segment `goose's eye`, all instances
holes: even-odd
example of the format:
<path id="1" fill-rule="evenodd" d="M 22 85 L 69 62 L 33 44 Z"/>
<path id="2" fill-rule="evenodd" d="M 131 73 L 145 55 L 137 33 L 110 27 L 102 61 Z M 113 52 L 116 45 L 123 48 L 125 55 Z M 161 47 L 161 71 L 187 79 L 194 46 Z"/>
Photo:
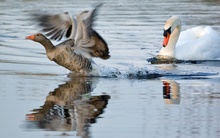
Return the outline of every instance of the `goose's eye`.
<path id="1" fill-rule="evenodd" d="M 40 36 L 38 33 L 37 36 Z"/>

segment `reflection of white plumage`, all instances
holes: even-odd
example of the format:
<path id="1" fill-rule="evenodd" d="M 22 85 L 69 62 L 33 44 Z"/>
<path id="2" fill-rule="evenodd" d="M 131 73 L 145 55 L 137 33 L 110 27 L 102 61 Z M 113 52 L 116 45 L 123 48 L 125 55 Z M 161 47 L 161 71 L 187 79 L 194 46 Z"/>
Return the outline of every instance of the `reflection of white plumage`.
<path id="1" fill-rule="evenodd" d="M 180 104 L 180 87 L 178 83 L 176 81 L 172 80 L 162 80 L 163 84 L 163 94 L 164 102 L 167 104 Z"/>
<path id="2" fill-rule="evenodd" d="M 210 27 L 208 26 L 200 26 L 189 29 L 186 30 L 180 33 L 181 29 L 181 22 L 178 16 L 171 16 L 166 22 L 164 26 L 164 37 L 163 46 L 160 51 L 159 55 L 173 57 L 184 60 L 211 60 L 216 59 L 220 57 L 220 38 L 219 34 Z"/>

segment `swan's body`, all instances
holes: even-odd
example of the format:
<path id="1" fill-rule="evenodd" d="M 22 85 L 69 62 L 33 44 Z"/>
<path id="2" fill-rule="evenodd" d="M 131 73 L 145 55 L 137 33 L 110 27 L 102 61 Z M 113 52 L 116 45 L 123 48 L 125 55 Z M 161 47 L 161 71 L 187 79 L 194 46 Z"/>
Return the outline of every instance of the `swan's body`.
<path id="1" fill-rule="evenodd" d="M 174 57 L 178 59 L 185 60 L 213 60 L 219 58 L 220 58 L 220 38 L 219 34 L 210 27 L 208 26 L 200 26 L 185 30 L 185 31 L 181 32 L 181 23 L 180 19 L 176 16 L 171 16 L 166 22 L 164 26 L 164 37 L 163 46 L 160 51 L 159 54 L 161 56 Z"/>

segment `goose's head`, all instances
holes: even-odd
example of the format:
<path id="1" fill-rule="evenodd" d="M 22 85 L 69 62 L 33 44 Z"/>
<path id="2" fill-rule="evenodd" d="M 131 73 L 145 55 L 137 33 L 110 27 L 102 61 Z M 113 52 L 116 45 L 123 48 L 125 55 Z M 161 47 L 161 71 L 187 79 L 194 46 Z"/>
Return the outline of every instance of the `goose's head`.
<path id="1" fill-rule="evenodd" d="M 46 37 L 42 34 L 41 33 L 37 33 L 29 36 L 26 36 L 26 39 L 33 40 L 33 41 L 41 43 L 41 42 L 45 41 Z"/>
<path id="2" fill-rule="evenodd" d="M 46 51 L 50 50 L 56 47 L 54 47 L 54 46 L 49 39 L 47 39 L 44 35 L 40 33 L 37 33 L 29 36 L 25 36 L 27 37 L 25 38 L 39 43 L 45 47 Z"/>
<path id="3" fill-rule="evenodd" d="M 166 22 L 164 26 L 164 30 L 163 37 L 164 35 L 163 47 L 166 47 L 168 44 L 170 40 L 171 36 L 173 37 L 177 36 L 176 40 L 175 44 L 176 43 L 179 36 L 180 35 L 176 33 L 180 33 L 181 27 L 181 21 L 179 17 L 177 16 L 173 16 L 169 18 Z M 175 33 L 173 32 L 178 31 Z"/>

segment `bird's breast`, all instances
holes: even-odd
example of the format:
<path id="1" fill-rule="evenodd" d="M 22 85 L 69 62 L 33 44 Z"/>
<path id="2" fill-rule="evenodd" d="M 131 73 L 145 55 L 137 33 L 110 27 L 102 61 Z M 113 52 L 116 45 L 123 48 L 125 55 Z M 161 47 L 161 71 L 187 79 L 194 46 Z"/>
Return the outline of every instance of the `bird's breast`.
<path id="1" fill-rule="evenodd" d="M 74 53 L 74 51 L 67 49 L 66 50 L 62 49 L 62 50 L 57 51 L 53 53 L 48 53 L 47 55 L 50 60 L 52 60 L 58 64 L 72 71 L 80 73 L 86 74 L 92 70 L 92 66 L 90 60 L 86 58 L 81 55 Z"/>

